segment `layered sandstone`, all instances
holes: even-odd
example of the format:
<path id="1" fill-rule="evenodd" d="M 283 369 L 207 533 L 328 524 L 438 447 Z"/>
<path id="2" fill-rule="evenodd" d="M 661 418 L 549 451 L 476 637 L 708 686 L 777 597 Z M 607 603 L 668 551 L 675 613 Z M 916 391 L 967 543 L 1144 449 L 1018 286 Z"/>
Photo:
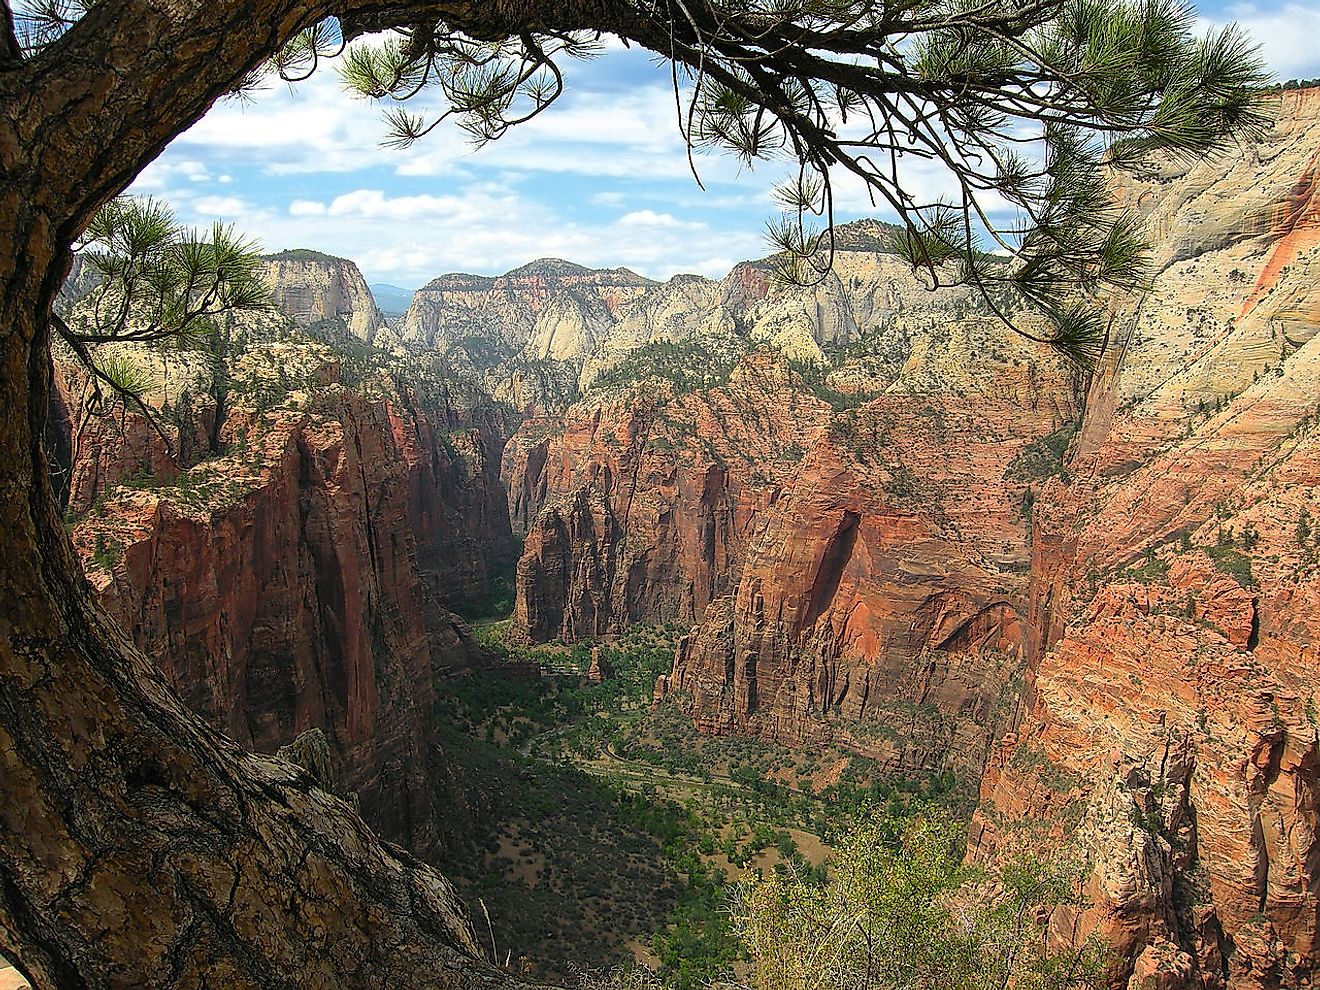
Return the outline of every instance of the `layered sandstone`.
<path id="1" fill-rule="evenodd" d="M 543 259 L 497 277 L 456 274 L 441 276 L 417 291 L 401 324 L 404 341 L 441 352 L 452 365 L 481 371 L 516 356 L 526 347 L 530 358 L 580 359 L 594 343 L 596 330 L 654 284 L 626 269 L 594 270 L 556 259 Z"/>
<path id="2" fill-rule="evenodd" d="M 352 261 L 305 249 L 286 251 L 264 258 L 265 276 L 270 288 L 274 305 L 300 326 L 345 333 L 367 343 L 373 341 L 384 320 L 360 271 Z"/>
<path id="3" fill-rule="evenodd" d="M 1317 842 L 1317 623 L 1320 576 L 1312 518 L 1320 464 L 1315 412 L 1320 383 L 1319 241 L 1310 195 L 1320 124 L 1320 93 L 1284 93 L 1280 123 L 1265 142 L 1227 161 L 1204 163 L 1129 186 L 1124 193 L 1154 221 L 1159 275 L 1151 292 L 1122 313 L 1123 339 L 1092 385 L 1086 417 L 1063 479 L 1052 484 L 1037 503 L 1028 644 L 1033 661 L 1021 722 L 991 756 L 972 833 L 978 856 L 995 856 L 1020 847 L 1070 850 L 1091 864 L 1081 931 L 1095 931 L 1116 948 L 1110 975 L 1115 986 L 1262 987 L 1310 985 L 1318 958 L 1320 846 Z"/>
<path id="4" fill-rule="evenodd" d="M 270 753 L 311 728 L 326 733 L 337 780 L 360 798 L 364 814 L 385 835 L 418 851 L 432 852 L 463 823 L 452 811 L 463 806 L 430 742 L 433 729 L 432 684 L 437 673 L 479 662 L 480 651 L 446 608 L 478 602 L 486 595 L 489 568 L 511 559 L 506 502 L 496 473 L 502 430 L 474 394 L 456 386 L 406 391 L 384 375 L 345 387 L 339 355 L 324 346 L 304 342 L 251 347 L 226 367 L 225 410 L 208 457 L 190 467 L 155 471 L 158 437 L 131 413 L 118 417 L 124 442 L 117 457 L 137 468 L 119 472 L 118 486 L 103 488 L 73 530 L 74 541 L 99 598 L 147 655 L 157 658 L 170 683 L 193 710 L 246 746 Z M 94 472 L 76 457 L 71 472 L 76 480 Z"/>
<path id="5" fill-rule="evenodd" d="M 509 443 L 503 459 L 515 527 L 526 530 L 526 543 L 518 566 L 515 628 L 530 639 L 593 637 L 640 622 L 695 621 L 711 600 L 727 592 L 736 583 L 751 522 L 773 497 L 778 486 L 828 424 L 828 405 L 793 388 L 794 375 L 779 355 L 752 353 L 733 370 L 726 387 L 686 393 L 665 382 L 594 393 L 572 407 L 564 418 L 528 422 Z"/>
<path id="6" fill-rule="evenodd" d="M 1089 863 L 1089 908 L 1053 929 L 1097 933 L 1115 949 L 1110 975 L 1114 986 L 1249 987 L 1309 985 L 1320 924 L 1317 831 L 1316 607 L 1320 552 L 1315 513 L 1320 247 L 1314 193 L 1320 96 L 1284 93 L 1279 127 L 1260 145 L 1214 161 L 1167 166 L 1118 186 L 1125 201 L 1147 217 L 1155 244 L 1153 289 L 1115 309 L 1114 342 L 1083 397 L 1056 365 L 983 332 L 966 295 L 929 295 L 875 244 L 844 246 L 835 273 L 810 290 L 776 287 L 762 262 L 738 266 L 723 283 L 672 283 L 638 301 L 584 364 L 585 397 L 563 415 L 536 418 L 512 440 L 504 463 L 516 525 L 528 531 L 515 625 L 531 638 L 596 636 L 642 620 L 697 621 L 656 694 L 680 698 L 704 730 L 754 733 L 779 740 L 839 739 L 895 768 L 927 769 L 954 761 L 976 778 L 989 751 L 971 842 L 976 856 L 1000 856 L 1021 845 L 1057 857 L 1069 850 Z M 748 385 L 703 385 L 677 398 L 662 379 L 621 395 L 618 370 L 659 342 L 707 339 L 756 344 L 831 368 L 813 381 L 788 375 L 774 389 L 751 389 L 756 412 L 729 402 Z M 786 467 L 759 449 L 735 473 L 716 463 L 738 451 L 783 409 L 795 410 L 807 442 Z M 724 523 L 699 477 L 742 492 Z M 722 558 L 728 581 L 710 581 L 711 562 Z M 663 443 L 646 445 L 664 411 Z M 716 431 L 702 428 L 725 402 Z"/>
<path id="7" fill-rule="evenodd" d="M 686 641 L 657 695 L 677 694 L 707 730 L 755 732 L 784 742 L 836 736 L 896 767 L 939 767 L 956 734 L 970 726 L 963 751 L 984 754 L 1020 660 L 1030 552 L 1024 505 L 1048 474 L 1005 476 L 1006 467 L 1076 418 L 1073 378 L 1057 361 L 1005 338 L 1003 329 L 974 314 L 975 302 L 965 290 L 930 292 L 884 247 L 876 224 L 846 227 L 833 273 L 815 287 L 781 286 L 765 262 L 740 265 L 722 282 L 675 278 L 634 303 L 583 370 L 584 397 L 564 413 L 529 420 L 506 448 L 503 466 L 515 528 L 528 534 L 519 568 L 515 629 L 531 640 L 601 636 L 642 620 L 701 624 Z M 733 363 L 723 382 L 710 364 Z M 1000 672 L 984 677 L 974 655 Z"/>
<path id="8" fill-rule="evenodd" d="M 1042 479 L 1008 467 L 1030 461 L 1044 437 L 1062 428 L 1075 414 L 1068 377 L 1055 365 L 1040 367 L 1018 358 L 1019 363 L 971 360 L 964 370 L 982 391 L 977 396 L 960 396 L 951 383 L 926 393 L 895 389 L 836 416 L 755 522 L 739 580 L 680 645 L 673 671 L 656 686 L 658 696 L 675 693 L 706 731 L 753 733 L 786 743 L 831 738 L 872 756 L 891 769 L 926 770 L 952 763 L 974 773 L 997 726 L 1012 709 L 1011 684 L 1020 669 L 1028 588 L 1028 491 Z M 924 361 L 915 357 L 910 368 L 914 382 Z"/>

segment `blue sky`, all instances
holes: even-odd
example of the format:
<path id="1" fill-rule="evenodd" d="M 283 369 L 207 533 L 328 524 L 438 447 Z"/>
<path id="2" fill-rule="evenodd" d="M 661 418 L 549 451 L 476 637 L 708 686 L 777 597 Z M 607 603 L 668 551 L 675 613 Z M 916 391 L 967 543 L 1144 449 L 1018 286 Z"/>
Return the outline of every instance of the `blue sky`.
<path id="1" fill-rule="evenodd" d="M 772 165 L 749 172 L 727 157 L 699 157 L 704 192 L 693 181 L 678 131 L 668 73 L 641 53 L 614 48 L 596 60 L 569 65 L 567 94 L 548 112 L 477 152 L 456 129 L 442 127 L 405 153 L 379 147 L 386 130 L 376 107 L 343 94 L 333 71 L 322 71 L 295 87 L 272 83 L 249 103 L 226 101 L 176 141 L 139 179 L 131 191 L 166 198 L 189 225 L 226 219 L 270 250 L 310 247 L 355 260 L 369 280 L 413 288 L 446 271 L 497 274 L 539 257 L 558 256 L 592 266 L 626 266 L 658 280 L 685 271 L 719 278 L 737 261 L 766 254 L 763 223 L 777 212 L 770 191 L 782 174 Z M 1320 77 L 1320 6 L 1318 2 L 1200 7 L 1207 24 L 1236 19 L 1252 33 L 1279 79 Z M 836 194 L 841 219 L 875 214 L 863 189 L 845 184 Z M 938 176 L 916 174 L 911 181 L 938 186 Z"/>

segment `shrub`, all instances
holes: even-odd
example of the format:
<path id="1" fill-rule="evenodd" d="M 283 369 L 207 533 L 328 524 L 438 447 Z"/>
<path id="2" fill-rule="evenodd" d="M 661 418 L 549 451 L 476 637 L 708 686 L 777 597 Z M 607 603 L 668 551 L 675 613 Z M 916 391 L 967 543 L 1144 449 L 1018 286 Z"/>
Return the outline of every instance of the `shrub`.
<path id="1" fill-rule="evenodd" d="M 1036 918 L 1048 918 L 1056 907 L 1080 905 L 1074 892 L 1077 870 L 1049 867 L 1034 858 L 1019 858 L 988 872 L 961 864 L 962 825 L 948 818 L 876 816 L 855 830 L 837 851 L 824 884 L 798 876 L 792 868 L 741 882 L 734 904 L 734 923 L 751 963 L 750 985 L 758 990 L 832 990 L 843 987 L 940 987 L 946 990 L 995 990 L 1007 987 L 1058 990 L 1099 987 L 1104 959 L 1097 943 L 1087 940 L 1078 947 L 1052 951 Z"/>

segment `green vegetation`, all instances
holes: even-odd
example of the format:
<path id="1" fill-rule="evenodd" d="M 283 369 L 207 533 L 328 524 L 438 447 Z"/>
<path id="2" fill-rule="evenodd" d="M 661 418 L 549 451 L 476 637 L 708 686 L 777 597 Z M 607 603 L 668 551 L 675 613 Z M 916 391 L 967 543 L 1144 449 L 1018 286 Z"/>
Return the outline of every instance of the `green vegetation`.
<path id="1" fill-rule="evenodd" d="M 275 261 L 293 261 L 336 262 L 343 260 L 336 257 L 316 250 L 305 248 L 284 249 L 277 253 L 264 255 L 262 260 Z"/>
<path id="2" fill-rule="evenodd" d="M 732 929 L 731 880 L 773 873 L 824 884 L 830 843 L 881 809 L 895 819 L 951 799 L 957 788 L 950 772 L 923 779 L 885 779 L 874 762 L 830 746 L 809 753 L 740 736 L 701 736 L 673 698 L 653 709 L 650 697 L 656 677 L 670 669 L 678 628 L 637 628 L 609 643 L 508 648 L 500 639 L 506 623 L 481 625 L 477 636 L 506 661 L 494 676 L 460 677 L 439 684 L 440 744 L 478 789 L 475 835 L 489 836 L 474 853 L 458 851 L 449 869 L 479 919 L 488 909 L 497 956 L 519 958 L 534 976 L 559 979 L 579 969 L 599 972 L 643 954 L 663 986 L 687 990 L 730 979 L 747 954 Z M 584 675 L 594 661 L 605 676 L 596 684 Z M 530 676 L 532 662 L 550 674 Z"/>
<path id="3" fill-rule="evenodd" d="M 717 347 L 711 340 L 694 340 L 680 342 L 653 341 L 632 352 L 617 365 L 601 372 L 590 384 L 593 391 L 629 387 L 643 382 L 659 380 L 673 383 L 675 394 L 684 394 L 725 384 L 737 363 L 747 352 L 746 347 Z"/>
<path id="4" fill-rule="evenodd" d="M 1255 587 L 1256 583 L 1252 571 L 1252 562 L 1250 556 L 1231 545 L 1221 544 L 1211 547 L 1207 547 L 1205 552 L 1209 555 L 1217 570 L 1230 576 L 1240 585 L 1245 588 Z"/>
<path id="5" fill-rule="evenodd" d="M 939 987 L 952 990 L 1014 987 L 1047 990 L 1099 987 L 1103 974 L 1104 957 L 1095 940 L 1084 940 L 1077 949 L 1052 950 L 1043 924 L 1058 907 L 1076 908 L 1083 901 L 1076 891 L 1081 871 L 1022 857 L 992 871 L 962 864 L 962 825 L 937 813 L 913 817 L 874 816 L 852 831 L 836 850 L 825 882 L 781 872 L 741 882 L 735 904 L 735 926 L 751 962 L 750 986 L 759 990 L 830 990 L 840 987 Z"/>
<path id="6" fill-rule="evenodd" d="M 815 362 L 794 359 L 789 362 L 791 368 L 807 391 L 829 404 L 834 411 L 839 412 L 858 408 L 877 397 L 877 393 L 863 391 L 852 393 L 842 392 L 832 387 L 828 382 L 828 377 L 832 369 L 830 365 L 822 365 Z"/>
<path id="7" fill-rule="evenodd" d="M 1010 461 L 1003 474 L 1006 480 L 1021 482 L 1035 482 L 1064 474 L 1064 459 L 1078 427 L 1078 422 L 1069 422 L 1050 434 L 1031 443 Z"/>
<path id="8" fill-rule="evenodd" d="M 1168 562 L 1159 556 L 1155 547 L 1147 547 L 1143 553 L 1143 559 L 1141 564 L 1126 568 L 1122 573 L 1123 578 L 1145 584 L 1162 584 L 1167 583 L 1169 568 Z"/>
<path id="9" fill-rule="evenodd" d="M 108 537 L 103 533 L 99 532 L 95 535 L 92 559 L 96 566 L 106 571 L 111 571 L 123 556 L 124 546 L 122 542 L 112 537 Z"/>
<path id="10" fill-rule="evenodd" d="M 516 597 L 516 564 L 521 555 L 523 538 L 514 536 L 514 544 L 507 556 L 489 562 L 485 594 L 479 600 L 454 608 L 464 617 L 477 620 L 502 619 L 512 614 Z M 447 438 L 440 436 L 440 442 L 448 444 Z M 459 456 L 456 450 L 451 461 Z"/>

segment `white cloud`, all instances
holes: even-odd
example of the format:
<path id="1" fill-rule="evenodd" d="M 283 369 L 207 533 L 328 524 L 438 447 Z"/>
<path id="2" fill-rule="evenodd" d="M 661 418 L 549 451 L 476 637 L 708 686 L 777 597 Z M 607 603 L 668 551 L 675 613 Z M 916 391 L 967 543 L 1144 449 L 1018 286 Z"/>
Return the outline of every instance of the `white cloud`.
<path id="1" fill-rule="evenodd" d="M 282 86 L 257 94 L 255 104 L 222 103 L 176 142 L 134 187 L 169 199 L 184 223 L 203 224 L 218 218 L 232 221 L 269 251 L 306 246 L 355 260 L 370 279 L 415 286 L 447 271 L 504 272 L 539 257 L 557 256 L 595 267 L 627 266 L 656 279 L 685 271 L 721 277 L 736 260 L 765 254 L 761 225 L 778 165 L 751 177 L 731 158 L 698 159 L 710 193 L 700 192 L 692 180 L 667 81 L 635 54 L 579 65 L 562 104 L 476 153 L 457 129 L 444 125 L 407 152 L 379 148 L 385 128 L 376 106 L 346 97 L 332 72 L 319 73 L 290 91 Z"/>
<path id="2" fill-rule="evenodd" d="M 147 166 L 139 176 L 134 185 L 135 191 L 147 193 L 159 191 L 180 180 L 199 183 L 209 181 L 211 177 L 208 168 L 203 162 L 192 159 L 175 160 L 158 159 Z"/>
<path id="3" fill-rule="evenodd" d="M 187 204 L 190 210 L 204 217 L 229 220 L 245 217 L 252 212 L 252 208 L 246 200 L 239 196 L 203 196 L 192 200 Z"/>
<path id="4" fill-rule="evenodd" d="M 289 204 L 289 216 L 300 217 L 323 216 L 327 211 L 325 204 L 318 201 L 304 200 L 295 200 Z"/>
<path id="5" fill-rule="evenodd" d="M 1270 8 L 1248 3 L 1231 5 L 1223 11 L 1223 16 L 1201 21 L 1203 29 L 1216 22 L 1237 21 L 1259 45 L 1266 62 L 1281 80 L 1320 77 L 1320 48 L 1315 41 L 1320 35 L 1320 6 L 1291 3 Z"/>
<path id="6" fill-rule="evenodd" d="M 704 225 L 697 223 L 681 221 L 669 213 L 658 213 L 649 209 L 629 212 L 617 220 L 618 225 L 626 227 L 657 227 L 699 229 Z"/>

